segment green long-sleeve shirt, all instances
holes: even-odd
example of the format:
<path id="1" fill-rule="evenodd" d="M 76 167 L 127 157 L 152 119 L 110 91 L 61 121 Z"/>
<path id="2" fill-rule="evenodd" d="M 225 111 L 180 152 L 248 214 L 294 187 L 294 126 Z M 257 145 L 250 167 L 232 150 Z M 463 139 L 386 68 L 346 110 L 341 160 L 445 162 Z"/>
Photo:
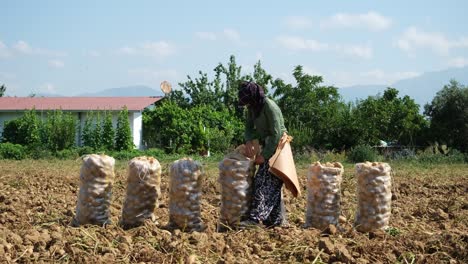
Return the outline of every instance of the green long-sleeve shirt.
<path id="1" fill-rule="evenodd" d="M 262 154 L 266 161 L 274 154 L 278 143 L 283 134 L 286 130 L 281 110 L 273 100 L 266 98 L 264 107 L 257 118 L 254 117 L 254 114 L 250 109 L 247 114 L 245 136 L 246 141 L 258 139 L 262 142 L 264 142 L 262 148 Z"/>

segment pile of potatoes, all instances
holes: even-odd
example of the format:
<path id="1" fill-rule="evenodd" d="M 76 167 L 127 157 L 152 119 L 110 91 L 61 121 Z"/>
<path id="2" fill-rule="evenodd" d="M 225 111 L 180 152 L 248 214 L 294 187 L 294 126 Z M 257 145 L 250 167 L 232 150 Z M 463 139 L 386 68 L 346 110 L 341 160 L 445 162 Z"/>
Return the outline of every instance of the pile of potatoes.
<path id="1" fill-rule="evenodd" d="M 252 190 L 252 186 L 255 169 L 254 161 L 246 156 L 238 149 L 235 151 L 225 156 L 223 160 L 219 164 L 219 176 L 218 181 L 221 186 L 221 197 L 220 220 L 219 230 L 221 230 L 225 227 L 236 227 L 243 218 L 249 211 L 251 202 Z"/>
<path id="2" fill-rule="evenodd" d="M 156 220 L 154 213 L 154 209 L 158 207 L 158 199 L 161 195 L 160 185 L 161 183 L 161 166 L 158 160 L 152 157 L 143 156 L 134 158 L 128 163 L 128 175 L 126 192 L 126 196 L 122 210 L 121 225 L 126 228 L 138 226 L 148 219 L 152 221 Z"/>
<path id="3" fill-rule="evenodd" d="M 76 210 L 76 214 L 73 220 L 72 225 L 77 226 L 87 224 L 105 225 L 111 223 L 109 209 L 111 200 L 113 180 L 115 176 L 114 171 L 115 160 L 111 157 L 104 155 L 91 154 L 83 157 L 83 162 L 80 173 L 80 185 Z"/>
<path id="4" fill-rule="evenodd" d="M 358 179 L 357 185 L 358 205 L 355 221 L 355 226 L 358 231 L 364 232 L 368 232 L 380 229 L 384 229 L 388 227 L 390 215 L 391 215 L 391 201 L 392 197 L 391 186 L 391 168 L 387 163 L 375 162 L 356 163 L 355 167 Z"/>
<path id="5" fill-rule="evenodd" d="M 308 194 L 307 198 L 306 221 L 305 226 L 321 229 L 325 229 L 331 224 L 338 225 L 338 223 L 341 211 L 340 206 L 340 187 L 342 180 L 343 168 L 342 164 L 338 162 L 322 164 L 320 162 L 316 162 L 309 167 L 307 186 Z"/>
<path id="6" fill-rule="evenodd" d="M 190 158 L 184 158 L 176 161 L 171 165 L 170 170 L 169 203 L 169 228 L 178 228 L 185 231 L 202 231 L 205 227 L 201 219 L 201 210 L 200 205 L 202 193 L 201 190 L 204 174 L 202 166 L 199 162 L 195 161 Z"/>

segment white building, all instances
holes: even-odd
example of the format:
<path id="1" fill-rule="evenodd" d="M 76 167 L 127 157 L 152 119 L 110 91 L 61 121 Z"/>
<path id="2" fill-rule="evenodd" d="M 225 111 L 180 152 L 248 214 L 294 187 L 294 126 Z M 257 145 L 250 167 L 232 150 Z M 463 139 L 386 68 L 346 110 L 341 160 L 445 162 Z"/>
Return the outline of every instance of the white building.
<path id="1" fill-rule="evenodd" d="M 3 132 L 4 122 L 21 117 L 27 110 L 35 109 L 40 114 L 60 109 L 64 112 L 69 112 L 76 116 L 79 123 L 78 132 L 76 136 L 77 145 L 81 145 L 81 135 L 86 119 L 90 112 L 104 111 L 111 112 L 113 116 L 113 123 L 115 128 L 119 111 L 126 107 L 129 113 L 129 120 L 134 144 L 138 150 L 143 148 L 142 137 L 142 111 L 161 99 L 163 97 L 36 97 L 0 97 L 0 136 Z"/>

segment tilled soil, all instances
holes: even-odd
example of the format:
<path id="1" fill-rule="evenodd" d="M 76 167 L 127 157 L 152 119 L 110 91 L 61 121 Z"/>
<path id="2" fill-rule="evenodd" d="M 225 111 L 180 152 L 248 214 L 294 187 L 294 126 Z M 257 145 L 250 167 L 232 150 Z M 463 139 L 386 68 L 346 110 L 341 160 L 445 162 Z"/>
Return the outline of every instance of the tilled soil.
<path id="1" fill-rule="evenodd" d="M 304 229 L 307 190 L 303 189 L 302 197 L 294 198 L 286 191 L 285 198 L 289 222 L 289 227 L 261 228 L 216 232 L 220 203 L 217 162 L 203 161 L 207 177 L 203 187 L 202 218 L 208 228 L 203 232 L 184 233 L 179 230 L 169 232 L 163 228 L 168 222 L 168 162 L 163 162 L 161 206 L 155 210 L 157 223 L 149 222 L 143 226 L 127 230 L 122 229 L 118 224 L 125 193 L 127 172 L 125 160 L 117 162 L 111 209 L 112 224 L 104 227 L 92 226 L 73 227 L 69 226 L 75 213 L 79 183 L 80 161 L 0 161 L 0 263 L 60 262 L 81 263 L 243 263 L 468 263 L 468 165 L 430 165 L 390 164 L 393 169 L 393 188 L 394 196 L 389 230 L 370 233 L 358 233 L 352 227 L 356 205 L 356 180 L 352 163 L 346 165 L 342 186 L 342 215 L 346 218 L 339 228 L 332 226 L 324 230 Z M 298 174 L 305 189 L 308 164 L 297 164 Z"/>

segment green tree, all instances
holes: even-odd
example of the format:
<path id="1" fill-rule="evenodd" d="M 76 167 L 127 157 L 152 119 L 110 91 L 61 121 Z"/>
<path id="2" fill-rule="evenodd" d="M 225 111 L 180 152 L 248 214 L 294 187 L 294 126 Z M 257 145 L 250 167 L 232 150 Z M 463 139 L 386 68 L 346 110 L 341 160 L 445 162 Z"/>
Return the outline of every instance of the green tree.
<path id="1" fill-rule="evenodd" d="M 83 127 L 82 136 L 82 142 L 83 146 L 86 146 L 94 148 L 93 130 L 94 130 L 93 126 L 94 112 L 91 111 L 86 115 L 86 119 Z"/>
<path id="2" fill-rule="evenodd" d="M 170 153 L 178 153 L 189 152 L 192 148 L 191 142 L 192 140 L 192 127 L 194 123 L 190 110 L 182 108 L 174 101 L 167 100 L 161 102 L 153 110 L 145 110 L 143 114 L 143 124 L 145 133 L 143 133 L 143 137 L 148 146 L 161 148 Z"/>
<path id="3" fill-rule="evenodd" d="M 92 132 L 93 148 L 97 150 L 101 149 L 103 147 L 102 136 L 102 130 L 103 132 L 102 126 L 102 122 L 101 118 L 100 113 L 98 110 L 94 116 L 94 128 Z"/>
<path id="4" fill-rule="evenodd" d="M 58 151 L 71 148 L 75 145 L 76 139 L 76 133 L 77 121 L 75 117 L 70 113 L 65 113 L 61 110 L 56 110 L 54 111 L 48 112 L 46 121 L 43 124 L 43 133 L 46 141 L 44 142 L 48 149 L 54 151 Z"/>
<path id="5" fill-rule="evenodd" d="M 104 123 L 102 127 L 102 136 L 101 134 L 102 145 L 105 149 L 109 150 L 113 150 L 114 149 L 114 145 L 115 131 L 113 127 L 112 118 L 112 113 L 108 111 L 108 112 L 105 113 L 105 118 Z"/>
<path id="6" fill-rule="evenodd" d="M 125 150 L 123 151 L 131 150 L 134 148 L 133 139 L 131 132 L 129 119 L 129 115 L 128 111 L 126 107 L 124 107 L 119 113 L 118 117 L 116 130 L 115 145 L 115 149 L 119 151 Z"/>
<path id="7" fill-rule="evenodd" d="M 241 66 L 237 66 L 236 60 L 234 55 L 231 55 L 228 63 L 226 66 L 220 63 L 216 66 L 214 70 L 216 74 L 217 78 L 221 79 L 221 74 L 224 74 L 225 83 L 224 85 L 224 91 L 223 100 L 224 104 L 230 111 L 235 112 L 237 111 L 238 92 L 239 88 L 238 89 L 239 82 L 242 78 L 241 73 Z"/>
<path id="8" fill-rule="evenodd" d="M 441 143 L 445 143 L 449 146 L 464 152 L 468 152 L 468 87 L 463 85 L 452 79 L 449 84 L 444 86 L 443 89 L 438 92 L 430 104 L 425 105 L 425 109 L 424 114 L 430 118 L 430 130 L 432 134 L 432 140 Z"/>
<path id="9" fill-rule="evenodd" d="M 300 140 L 306 145 L 310 145 L 317 148 L 333 148 L 335 147 L 332 141 L 335 131 L 338 125 L 340 109 L 344 107 L 336 87 L 320 85 L 324 79 L 320 76 L 312 76 L 303 72 L 302 66 L 296 66 L 293 72 L 293 75 L 296 81 L 296 87 L 290 84 L 286 84 L 280 79 L 276 79 L 273 83 L 273 87 L 276 89 L 273 95 L 277 100 L 279 106 L 282 110 L 285 120 L 285 124 L 293 137 L 295 136 L 291 131 L 295 130 L 301 134 L 305 138 Z"/>
<path id="10" fill-rule="evenodd" d="M 395 141 L 401 144 L 414 144 L 415 137 L 418 137 L 420 132 L 427 126 L 427 123 L 419 112 L 419 106 L 409 96 L 398 97 L 398 90 L 390 87 L 385 90 L 383 95 L 371 96 L 358 102 L 355 110 L 356 119 L 360 126 L 361 143 L 370 144 L 377 144 L 380 140 L 391 141 Z"/>
<path id="11" fill-rule="evenodd" d="M 223 109 L 223 104 L 222 100 L 223 94 L 219 86 L 215 86 L 213 82 L 210 82 L 206 73 L 199 71 L 200 77 L 193 80 L 190 76 L 187 76 L 188 80 L 183 83 L 178 83 L 189 97 L 191 106 L 202 105 L 209 105 L 216 109 Z"/>
<path id="12" fill-rule="evenodd" d="M 248 81 L 253 81 L 263 87 L 264 89 L 265 94 L 269 94 L 269 86 L 273 83 L 273 79 L 272 75 L 268 74 L 266 70 L 262 67 L 260 59 L 254 66 L 254 70 L 252 74 L 245 77 Z"/>
<path id="13" fill-rule="evenodd" d="M 4 97 L 2 96 L 4 95 L 6 91 L 6 87 L 3 83 L 0 87 L 0 97 Z"/>

